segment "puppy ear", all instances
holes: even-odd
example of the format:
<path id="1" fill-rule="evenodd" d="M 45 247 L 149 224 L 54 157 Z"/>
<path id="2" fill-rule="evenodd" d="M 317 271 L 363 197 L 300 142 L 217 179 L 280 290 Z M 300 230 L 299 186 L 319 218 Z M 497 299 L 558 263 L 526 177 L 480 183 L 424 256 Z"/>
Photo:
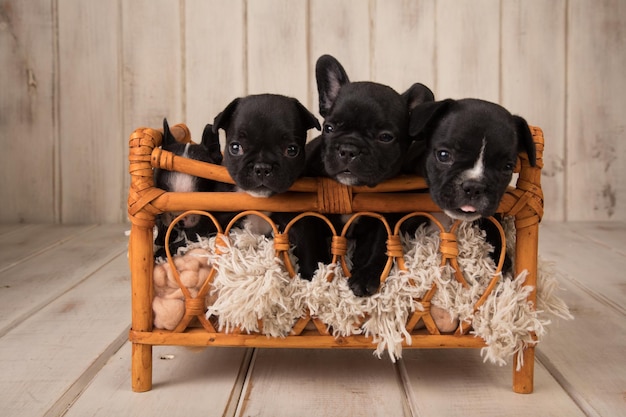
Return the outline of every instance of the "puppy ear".
<path id="1" fill-rule="evenodd" d="M 442 101 L 429 101 L 416 105 L 410 113 L 409 135 L 412 140 L 406 153 L 403 166 L 403 171 L 427 177 L 426 172 L 424 169 L 424 156 L 427 152 L 429 131 L 446 112 L 449 107 L 456 102 L 451 99 L 447 99 Z"/>
<path id="2" fill-rule="evenodd" d="M 407 150 L 405 156 L 403 160 L 403 165 L 402 172 L 408 173 L 426 177 L 426 173 L 424 169 L 424 163 L 423 158 L 426 153 L 427 149 L 427 140 L 413 140 Z"/>
<path id="3" fill-rule="evenodd" d="M 207 124 L 204 129 L 202 137 L 201 144 L 205 146 L 208 150 L 212 162 L 216 164 L 221 164 L 223 158 L 220 147 L 219 138 L 219 134 L 213 131 L 213 127 L 211 124 Z"/>
<path id="4" fill-rule="evenodd" d="M 299 114 L 304 127 L 307 130 L 314 128 L 318 130 L 322 130 L 320 124 L 317 118 L 300 102 L 297 99 L 293 98 L 293 100 Z"/>
<path id="5" fill-rule="evenodd" d="M 164 118 L 163 121 L 163 131 L 162 144 L 162 148 L 166 148 L 176 143 L 176 141 L 169 128 L 169 126 L 166 118 Z"/>
<path id="6" fill-rule="evenodd" d="M 317 59 L 316 68 L 316 77 L 319 96 L 319 112 L 322 117 L 326 117 L 337 97 L 342 86 L 350 82 L 346 72 L 340 63 L 333 57 L 329 55 L 324 55 Z"/>
<path id="7" fill-rule="evenodd" d="M 414 138 L 426 129 L 431 123 L 436 122 L 439 117 L 444 114 L 451 105 L 455 103 L 455 100 L 451 99 L 447 99 L 442 101 L 432 101 L 420 104 L 419 104 L 412 110 L 410 118 L 409 135 Z"/>
<path id="8" fill-rule="evenodd" d="M 240 98 L 237 98 L 232 101 L 228 105 L 225 109 L 216 116 L 213 123 L 212 132 L 217 133 L 220 128 L 225 129 L 230 123 L 231 118 L 238 105 L 240 101 Z"/>
<path id="9" fill-rule="evenodd" d="M 522 117 L 518 116 L 513 116 L 514 121 L 517 135 L 518 139 L 518 151 L 525 151 L 527 154 L 529 159 L 530 165 L 534 167 L 536 164 L 536 149 L 534 141 L 527 122 Z"/>
<path id="10" fill-rule="evenodd" d="M 428 102 L 432 102 L 435 100 L 433 92 L 426 86 L 420 83 L 415 83 L 406 91 L 402 94 L 402 98 L 406 101 L 409 111 L 412 111 L 417 105 L 422 104 Z"/>

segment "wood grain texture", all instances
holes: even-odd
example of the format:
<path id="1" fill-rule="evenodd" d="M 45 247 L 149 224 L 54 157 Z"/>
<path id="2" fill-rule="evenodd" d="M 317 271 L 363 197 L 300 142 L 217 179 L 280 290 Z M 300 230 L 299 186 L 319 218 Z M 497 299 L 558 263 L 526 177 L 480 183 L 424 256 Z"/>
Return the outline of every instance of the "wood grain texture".
<path id="1" fill-rule="evenodd" d="M 394 2 L 394 7 L 389 7 L 388 1 L 375 1 L 372 13 L 371 46 L 372 79 L 390 86 L 400 92 L 405 92 L 414 82 L 421 82 L 433 90 L 436 82 L 436 21 L 435 16 L 436 2 L 425 0 L 403 0 Z"/>
<path id="2" fill-rule="evenodd" d="M 0 335 L 4 334 L 95 272 L 103 265 L 121 255 L 125 256 L 126 243 L 127 239 L 124 235 L 124 226 L 117 225 L 96 227 L 90 226 L 54 228 L 34 228 L 23 238 L 22 243 L 32 249 L 31 256 L 17 263 L 10 264 L 6 269 L 2 270 L 0 298 Z M 37 236 L 41 236 L 42 246 L 38 241 Z M 51 243 L 56 238 L 55 244 Z M 29 253 L 23 249 L 23 253 Z"/>
<path id="3" fill-rule="evenodd" d="M 499 102 L 499 67 L 500 35 L 499 0 L 481 0 L 469 2 L 459 2 L 452 0 L 437 0 L 436 5 L 436 83 L 434 87 L 435 96 L 439 98 L 458 98 L 473 97 L 495 102 Z"/>
<path id="4" fill-rule="evenodd" d="M 0 240 L 0 271 L 3 271 L 26 261 L 32 257 L 62 243 L 67 240 L 74 238 L 94 228 L 93 226 L 78 225 L 70 226 L 65 226 L 50 224 L 28 224 L 19 229 L 6 234 Z"/>
<path id="5" fill-rule="evenodd" d="M 111 348 L 112 341 L 120 341 L 120 337 L 124 336 L 128 327 L 129 283 L 125 253 L 106 265 L 96 261 L 98 271 L 83 282 L 42 308 L 0 339 L 0 400 L 2 415 L 39 416 L 60 414 L 84 388 L 90 380 L 81 380 L 83 373 L 95 371 L 90 367 L 95 363 L 102 365 L 101 356 L 108 358 L 119 346 Z M 58 267 L 47 269 L 52 274 L 63 273 Z"/>
<path id="6" fill-rule="evenodd" d="M 275 417 L 348 415 L 369 416 L 400 416 L 407 415 L 403 394 L 394 367 L 388 359 L 379 360 L 366 350 L 346 351 L 264 349 L 257 351 L 237 412 L 236 416 L 270 415 Z"/>
<path id="7" fill-rule="evenodd" d="M 370 350 L 310 350 L 260 349 L 251 363 L 246 349 L 213 347 L 199 350 L 159 345 L 154 349 L 154 389 L 146 393 L 133 393 L 130 388 L 130 344 L 123 345 L 129 318 L 129 288 L 127 259 L 123 251 L 109 261 L 106 255 L 126 246 L 120 239 L 125 225 L 94 228 L 93 224 L 64 231 L 37 225 L 0 225 L 2 236 L 24 234 L 22 249 L 30 258 L 0 275 L 3 284 L 9 279 L 19 292 L 1 300 L 0 305 L 23 313 L 28 310 L 26 290 L 44 303 L 0 335 L 0 415 L 45 416 L 67 415 L 72 417 L 121 415 L 136 416 L 186 415 L 247 416 L 365 415 L 400 416 L 442 415 L 471 417 L 493 415 L 520 416 L 537 415 L 610 417 L 623 414 L 623 395 L 626 385 L 624 312 L 617 308 L 624 296 L 620 280 L 625 254 L 619 250 L 626 245 L 625 223 L 543 223 L 540 232 L 542 258 L 555 263 L 561 273 L 559 296 L 565 299 L 576 318 L 572 321 L 554 320 L 537 350 L 534 394 L 524 395 L 511 393 L 510 366 L 500 367 L 483 363 L 476 349 L 404 350 L 402 362 L 394 366 L 386 357 L 375 359 Z M 88 230 L 93 240 L 69 239 L 83 229 Z M 29 280 L 28 271 L 45 271 L 35 280 Z M 52 237 L 56 232 L 59 240 L 57 245 Z M 7 290 L 0 284 L 0 296 Z M 44 247 L 35 237 L 42 236 Z"/>
<path id="8" fill-rule="evenodd" d="M 564 158 L 566 143 L 565 130 L 566 34 L 566 2 L 562 0 L 546 2 L 540 0 L 526 1 L 502 2 L 501 95 L 501 104 L 514 114 L 524 117 L 528 123 L 542 127 L 546 140 L 542 178 L 542 185 L 544 192 L 544 204 L 546 208 L 546 220 L 563 221 L 566 215 Z"/>
<path id="9" fill-rule="evenodd" d="M 546 136 L 544 183 L 547 220 L 624 221 L 626 203 L 624 123 L 621 110 L 626 103 L 626 81 L 621 73 L 626 66 L 625 5 L 618 0 L 539 1 L 370 0 L 366 1 L 290 0 L 229 1 L 171 0 L 95 3 L 72 0 L 54 2 L 6 0 L 0 7 L 0 55 L 4 70 L 0 85 L 0 175 L 5 179 L 0 187 L 0 222 L 125 222 L 127 185 L 127 138 L 133 129 L 142 125 L 160 127 L 162 116 L 190 125 L 194 140 L 199 140 L 203 127 L 234 98 L 247 94 L 270 92 L 295 96 L 317 115 L 317 93 L 314 74 L 315 60 L 323 53 L 332 53 L 343 63 L 352 80 L 375 80 L 403 92 L 412 82 L 423 82 L 433 89 L 437 98 L 478 97 L 499 103 L 544 129 Z"/>
<path id="10" fill-rule="evenodd" d="M 121 2 L 122 66 L 121 80 L 122 84 L 123 128 L 124 136 L 120 139 L 124 144 L 128 136 L 138 127 L 162 127 L 164 117 L 173 125 L 184 120 L 183 55 L 183 43 L 181 33 L 181 19 L 179 2 L 174 0 L 141 0 L 143 1 Z M 130 184 L 130 176 L 124 175 L 124 188 L 128 188 Z M 128 170 L 127 164 L 125 160 L 124 173 Z"/>
<path id="11" fill-rule="evenodd" d="M 115 354 L 65 416 L 70 417 L 107 417 L 115 415 L 139 417 L 190 416 L 220 417 L 226 415 L 231 403 L 236 404 L 239 394 L 237 384 L 241 368 L 246 365 L 246 349 L 217 349 L 191 350 L 186 348 L 160 346 L 154 348 L 154 390 L 140 394 L 130 391 L 128 365 L 130 358 L 130 345 L 126 344 L 120 351 Z"/>
<path id="12" fill-rule="evenodd" d="M 513 393 L 510 388 L 511 370 L 509 366 L 502 367 L 483 363 L 477 350 L 420 350 L 404 352 L 401 365 L 406 367 L 407 381 L 406 386 L 413 404 L 413 409 L 417 411 L 417 415 L 432 416 L 462 417 L 475 416 L 495 416 L 502 415 L 520 417 L 535 415 L 550 415 L 585 416 L 543 367 L 536 367 L 535 378 L 535 392 L 527 395 Z"/>
<path id="13" fill-rule="evenodd" d="M 2 149 L 0 156 L 0 176 L 3 180 L 0 189 L 0 221 L 11 222 L 55 222 L 59 220 L 57 179 L 55 154 L 58 142 L 54 117 L 54 95 L 55 85 L 54 26 L 52 2 L 46 0 L 3 2 L 0 6 L 0 61 L 2 65 L 2 75 L 0 79 L 0 142 Z"/>
<path id="14" fill-rule="evenodd" d="M 246 41 L 248 94 L 270 93 L 281 94 L 296 98 L 303 103 L 307 103 L 308 96 L 307 79 L 309 67 L 307 51 L 307 25 L 306 21 L 307 11 L 306 3 L 301 1 L 279 0 L 262 0 L 247 2 L 247 36 Z"/>
<path id="15" fill-rule="evenodd" d="M 626 83 L 623 76 L 626 65 L 626 3 L 618 0 L 584 1 L 568 2 L 568 70 L 567 99 L 568 113 L 566 130 L 568 138 L 567 149 L 567 181 L 566 186 L 568 209 L 567 220 L 624 220 L 626 215 L 626 166 L 623 162 L 626 157 L 626 143 L 623 139 L 625 130 L 624 101 L 626 94 Z"/>
<path id="16" fill-rule="evenodd" d="M 544 236 L 540 232 L 540 252 L 542 256 L 560 265 L 565 275 L 591 297 L 611 306 L 626 315 L 626 291 L 624 291 L 624 281 L 623 272 L 626 268 L 626 257 L 620 249 L 626 246 L 626 235 L 623 228 L 618 228 L 610 232 L 606 230 L 597 232 L 598 237 L 594 238 L 593 228 L 587 226 L 586 230 L 578 231 L 576 227 L 566 227 L 559 223 L 549 223 L 541 226 L 543 230 L 551 231 Z M 591 241 L 598 249 L 591 260 L 585 253 Z M 605 279 L 596 280 L 596 272 L 600 265 L 606 274 Z M 618 248 L 617 252 L 611 248 Z M 545 247 L 542 251 L 541 247 Z"/>
<path id="17" fill-rule="evenodd" d="M 626 348 L 625 299 L 623 272 L 626 267 L 626 254 L 611 250 L 613 246 L 620 248 L 626 246 L 626 236 L 623 222 L 612 228 L 607 227 L 611 223 L 566 223 L 543 224 L 540 236 L 540 248 L 543 258 L 555 264 L 562 275 L 559 281 L 562 288 L 560 295 L 568 305 L 575 319 L 571 321 L 558 321 L 550 326 L 548 334 L 538 347 L 537 358 L 554 376 L 569 394 L 588 415 L 597 416 L 623 415 L 626 383 L 626 363 L 623 359 Z"/>
<path id="18" fill-rule="evenodd" d="M 619 312 L 613 306 L 593 297 L 593 293 L 584 290 L 573 281 L 565 280 L 560 284 L 564 290 L 562 298 L 566 301 L 575 317 L 574 321 L 560 322 L 552 325 L 549 333 L 538 347 L 537 358 L 554 376 L 569 394 L 588 415 L 601 416 L 614 416 L 623 414 L 624 406 L 624 393 L 626 385 L 626 364 L 623 358 L 623 353 L 626 349 L 626 331 L 623 311 Z M 567 274 L 579 281 L 582 275 L 574 271 Z"/>
<path id="19" fill-rule="evenodd" d="M 234 99 L 248 94 L 247 77 L 246 3 L 242 0 L 229 1 L 217 0 L 186 0 L 185 5 L 185 23 L 184 27 L 185 39 L 185 62 L 186 120 L 195 142 L 199 142 L 205 125 L 213 122 L 214 118 Z"/>
<path id="20" fill-rule="evenodd" d="M 370 35 L 371 29 L 369 5 L 367 1 L 352 0 L 339 2 L 331 0 L 317 0 L 309 3 L 309 40 L 308 86 L 310 94 L 308 105 L 313 114 L 319 115 L 319 99 L 315 74 L 315 67 L 317 59 L 322 55 L 329 54 L 337 58 L 346 71 L 351 81 L 358 81 L 371 80 L 371 52 Z"/>
<path id="21" fill-rule="evenodd" d="M 61 223 L 99 222 L 119 222 L 124 220 L 127 190 L 123 189 L 127 175 L 124 169 L 128 132 L 123 132 L 122 115 L 120 36 L 121 38 L 120 1 L 111 1 L 98 3 L 75 0 L 58 2 L 59 66 L 59 106 L 60 146 L 59 150 L 61 183 Z"/>

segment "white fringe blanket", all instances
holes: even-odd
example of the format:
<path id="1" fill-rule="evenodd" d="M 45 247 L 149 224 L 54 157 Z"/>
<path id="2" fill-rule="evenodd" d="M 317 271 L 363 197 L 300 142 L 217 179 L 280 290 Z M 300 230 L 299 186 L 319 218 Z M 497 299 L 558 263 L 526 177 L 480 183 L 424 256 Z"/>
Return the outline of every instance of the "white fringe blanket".
<path id="1" fill-rule="evenodd" d="M 431 303 L 447 310 L 453 320 L 471 320 L 474 336 L 483 338 L 487 346 L 480 351 L 484 361 L 504 365 L 508 358 L 525 347 L 537 343 L 545 334 L 551 315 L 571 320 L 571 315 L 565 303 L 555 294 L 558 284 L 554 268 L 540 260 L 538 273 L 537 310 L 526 299 L 532 288 L 523 284 L 527 272 L 523 271 L 516 277 L 504 275 L 484 303 L 474 314 L 474 306 L 495 273 L 495 265 L 488 253 L 492 250 L 480 229 L 468 223 L 460 225 L 457 234 L 459 252 L 458 262 L 469 285 L 468 290 L 457 282 L 450 266 L 441 267 L 438 232 L 426 227 L 420 227 L 414 235 L 403 237 L 406 271 L 394 266 L 378 294 L 363 298 L 354 296 L 339 265 L 321 265 L 311 281 L 290 278 L 281 260 L 276 257 L 272 240 L 244 229 L 232 229 L 226 247 L 220 247 L 221 255 L 215 255 L 215 238 L 204 239 L 181 250 L 178 255 L 193 247 L 203 247 L 210 252 L 208 262 L 218 269 L 212 288 L 212 305 L 208 306 L 207 317 L 218 316 L 220 332 L 239 328 L 247 332 L 261 332 L 269 337 L 284 337 L 289 334 L 296 321 L 308 312 L 322 321 L 335 337 L 362 334 L 372 337 L 375 348 L 374 353 L 380 357 L 386 351 L 393 362 L 402 356 L 402 342 L 411 343 L 411 338 L 405 327 L 410 314 L 424 307 L 415 300 L 424 296 L 434 283 L 439 287 Z M 511 249 L 515 243 L 510 221 L 507 230 L 507 246 Z M 329 282 L 327 278 L 333 272 L 336 277 Z M 263 324 L 260 330 L 259 319 Z"/>

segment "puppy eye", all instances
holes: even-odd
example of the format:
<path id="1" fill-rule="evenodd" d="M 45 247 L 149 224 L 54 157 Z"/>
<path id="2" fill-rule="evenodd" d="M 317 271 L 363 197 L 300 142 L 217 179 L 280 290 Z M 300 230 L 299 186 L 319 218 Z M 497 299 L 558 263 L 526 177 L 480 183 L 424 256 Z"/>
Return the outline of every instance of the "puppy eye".
<path id="1" fill-rule="evenodd" d="M 394 136 L 392 134 L 388 133 L 381 133 L 378 138 L 379 141 L 384 143 L 388 143 L 393 141 L 394 140 Z"/>
<path id="2" fill-rule="evenodd" d="M 243 155 L 243 148 L 239 142 L 233 142 L 231 143 L 230 143 L 228 148 L 229 152 L 232 156 L 238 156 Z"/>
<path id="3" fill-rule="evenodd" d="M 300 150 L 299 146 L 295 145 L 289 145 L 285 150 L 284 155 L 291 158 L 295 157 L 300 154 Z"/>
<path id="4" fill-rule="evenodd" d="M 452 163 L 452 156 L 450 152 L 446 150 L 440 150 L 436 151 L 436 158 L 439 162 L 443 163 L 448 164 Z"/>
<path id="5" fill-rule="evenodd" d="M 510 162 L 506 164 L 504 168 L 506 172 L 507 171 L 513 171 L 515 167 L 516 164 L 514 163 Z"/>
<path id="6" fill-rule="evenodd" d="M 334 126 L 330 124 L 326 123 L 325 125 L 324 123 L 323 129 L 324 133 L 330 133 L 334 132 Z"/>

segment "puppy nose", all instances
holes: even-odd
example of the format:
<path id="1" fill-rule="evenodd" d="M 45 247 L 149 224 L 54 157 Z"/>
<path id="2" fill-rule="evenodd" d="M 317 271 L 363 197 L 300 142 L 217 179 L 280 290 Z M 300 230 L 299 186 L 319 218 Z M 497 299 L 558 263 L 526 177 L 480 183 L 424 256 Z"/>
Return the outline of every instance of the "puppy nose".
<path id="1" fill-rule="evenodd" d="M 272 175 L 272 167 L 270 164 L 264 163 L 256 163 L 253 168 L 254 172 L 257 177 L 266 177 Z"/>
<path id="2" fill-rule="evenodd" d="M 473 197 L 477 197 L 483 194 L 486 190 L 486 186 L 481 182 L 472 180 L 467 180 L 462 185 L 463 190 L 467 196 L 471 198 Z"/>
<path id="3" fill-rule="evenodd" d="M 356 146 L 349 144 L 341 144 L 338 149 L 339 157 L 343 160 L 350 161 L 354 159 L 358 156 L 360 155 L 360 151 Z"/>

